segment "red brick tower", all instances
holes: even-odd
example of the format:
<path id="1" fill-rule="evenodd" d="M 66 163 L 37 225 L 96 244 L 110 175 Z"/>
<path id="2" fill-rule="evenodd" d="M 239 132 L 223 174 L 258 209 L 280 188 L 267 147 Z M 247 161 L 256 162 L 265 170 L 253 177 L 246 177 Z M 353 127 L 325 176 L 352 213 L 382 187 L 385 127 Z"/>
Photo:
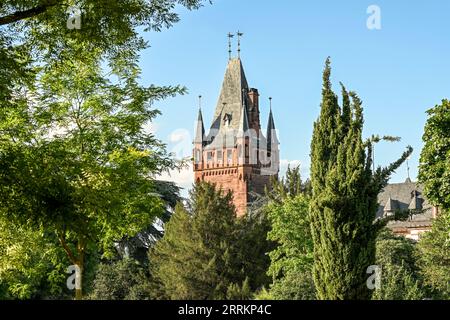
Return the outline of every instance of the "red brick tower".
<path id="1" fill-rule="evenodd" d="M 234 194 L 234 202 L 237 209 L 237 216 L 245 215 L 248 205 L 254 201 L 257 194 L 263 194 L 265 186 L 269 183 L 271 176 L 278 177 L 279 167 L 279 146 L 272 113 L 270 109 L 266 137 L 262 132 L 260 122 L 259 95 L 257 90 L 248 86 L 240 58 L 229 60 L 219 98 L 211 126 L 208 135 L 206 135 L 201 110 L 199 111 L 193 148 L 195 181 L 206 181 L 215 183 L 224 189 L 232 190 Z"/>

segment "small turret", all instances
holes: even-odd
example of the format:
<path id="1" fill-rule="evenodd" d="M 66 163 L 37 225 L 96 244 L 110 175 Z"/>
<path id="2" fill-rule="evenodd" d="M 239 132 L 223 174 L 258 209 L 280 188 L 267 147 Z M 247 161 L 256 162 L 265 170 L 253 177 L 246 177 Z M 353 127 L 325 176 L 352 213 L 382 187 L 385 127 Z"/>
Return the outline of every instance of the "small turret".
<path id="1" fill-rule="evenodd" d="M 199 108 L 197 121 L 196 124 L 196 129 L 194 141 L 194 144 L 203 144 L 205 141 L 205 132 L 202 114 L 201 109 Z"/>
<path id="2" fill-rule="evenodd" d="M 271 104 L 272 98 L 269 98 L 270 102 L 270 108 L 269 117 L 266 136 L 267 138 L 267 149 L 268 153 L 271 153 L 273 149 L 274 151 L 278 149 L 279 142 L 278 139 L 275 126 L 272 112 L 272 108 Z"/>

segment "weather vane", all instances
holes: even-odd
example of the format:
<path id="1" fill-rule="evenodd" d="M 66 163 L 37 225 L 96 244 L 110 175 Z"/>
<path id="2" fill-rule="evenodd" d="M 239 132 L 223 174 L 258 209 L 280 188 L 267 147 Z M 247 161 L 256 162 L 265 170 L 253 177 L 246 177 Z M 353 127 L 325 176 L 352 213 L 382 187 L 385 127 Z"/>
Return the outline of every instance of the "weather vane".
<path id="1" fill-rule="evenodd" d="M 238 29 L 237 35 L 238 39 L 238 56 L 240 59 L 240 50 L 241 52 L 240 47 L 240 38 L 245 34 L 241 33 Z"/>
<path id="2" fill-rule="evenodd" d="M 231 47 L 231 40 L 234 36 L 234 34 L 230 33 L 228 33 L 228 40 L 229 52 L 228 50 L 229 54 L 229 60 L 231 60 L 231 56 L 232 52 Z"/>

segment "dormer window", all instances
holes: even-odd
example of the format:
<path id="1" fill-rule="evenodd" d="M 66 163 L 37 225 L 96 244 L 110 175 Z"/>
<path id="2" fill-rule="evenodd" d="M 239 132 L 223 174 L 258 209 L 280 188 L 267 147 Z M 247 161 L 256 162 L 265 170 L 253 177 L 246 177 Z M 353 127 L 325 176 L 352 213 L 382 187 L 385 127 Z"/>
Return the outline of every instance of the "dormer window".
<path id="1" fill-rule="evenodd" d="M 231 125 L 231 121 L 232 117 L 231 114 L 227 114 L 229 113 L 225 114 L 224 119 L 223 117 L 224 125 L 225 127 L 229 127 Z"/>

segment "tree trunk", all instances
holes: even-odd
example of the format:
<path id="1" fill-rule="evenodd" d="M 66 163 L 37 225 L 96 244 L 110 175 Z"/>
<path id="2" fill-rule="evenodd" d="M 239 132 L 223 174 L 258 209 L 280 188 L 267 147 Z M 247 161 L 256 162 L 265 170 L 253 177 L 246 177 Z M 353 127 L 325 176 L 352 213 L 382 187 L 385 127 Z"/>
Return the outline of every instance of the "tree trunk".
<path id="1" fill-rule="evenodd" d="M 83 281 L 84 261 L 84 247 L 80 245 L 78 255 L 79 258 L 77 263 L 76 264 L 79 269 L 79 273 L 77 281 L 76 279 L 75 298 L 77 300 L 82 300 L 83 298 Z"/>

